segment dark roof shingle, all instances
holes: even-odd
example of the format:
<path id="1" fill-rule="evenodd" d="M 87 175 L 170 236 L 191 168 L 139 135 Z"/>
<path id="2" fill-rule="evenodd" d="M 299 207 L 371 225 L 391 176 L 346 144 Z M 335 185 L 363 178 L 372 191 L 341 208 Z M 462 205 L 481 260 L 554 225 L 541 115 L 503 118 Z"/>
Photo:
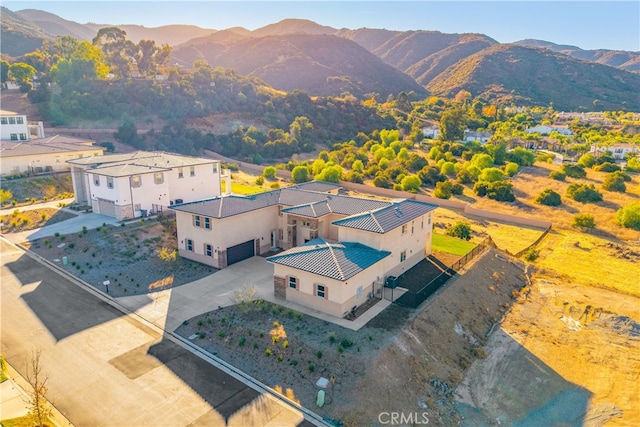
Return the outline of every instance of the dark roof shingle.
<path id="1" fill-rule="evenodd" d="M 376 210 L 359 213 L 333 222 L 332 224 L 335 225 L 383 234 L 427 213 L 436 209 L 437 205 L 407 199 Z"/>

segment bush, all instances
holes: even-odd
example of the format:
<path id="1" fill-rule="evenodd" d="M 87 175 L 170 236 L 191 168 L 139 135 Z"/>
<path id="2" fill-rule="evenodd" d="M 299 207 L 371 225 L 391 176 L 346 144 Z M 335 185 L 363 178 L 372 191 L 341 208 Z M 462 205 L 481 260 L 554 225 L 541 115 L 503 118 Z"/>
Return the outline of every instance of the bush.
<path id="1" fill-rule="evenodd" d="M 605 176 L 602 186 L 603 189 L 609 191 L 621 192 L 622 193 L 626 192 L 626 187 L 625 182 L 623 176 L 619 174 L 614 172 Z"/>
<path id="2" fill-rule="evenodd" d="M 447 199 L 451 198 L 453 185 L 450 181 L 446 181 L 444 182 L 438 182 L 435 187 L 434 196 L 441 199 Z M 459 185 L 461 184 L 456 184 Z"/>
<path id="3" fill-rule="evenodd" d="M 566 174 L 561 171 L 553 171 L 549 173 L 549 178 L 559 181 L 564 181 L 566 177 Z"/>
<path id="4" fill-rule="evenodd" d="M 384 188 L 389 188 L 391 187 L 391 183 L 388 177 L 383 173 L 380 173 L 374 177 L 373 183 L 375 187 Z"/>
<path id="5" fill-rule="evenodd" d="M 581 184 L 575 183 L 568 186 L 567 191 L 567 196 L 579 202 L 585 203 L 588 202 L 598 202 L 603 200 L 602 195 L 598 192 L 593 184 Z"/>
<path id="6" fill-rule="evenodd" d="M 519 167 L 518 163 L 510 162 L 505 165 L 504 172 L 510 177 L 512 177 L 516 175 L 519 171 Z"/>
<path id="7" fill-rule="evenodd" d="M 573 221 L 573 227 L 591 228 L 595 228 L 596 226 L 594 217 L 590 214 L 579 214 L 574 216 Z"/>
<path id="8" fill-rule="evenodd" d="M 501 181 L 504 180 L 505 174 L 501 169 L 493 167 L 483 169 L 478 177 L 478 181 L 491 182 Z"/>
<path id="9" fill-rule="evenodd" d="M 632 228 L 640 231 L 640 202 L 631 202 L 618 210 L 616 213 L 616 220 L 618 224 L 626 228 Z"/>
<path id="10" fill-rule="evenodd" d="M 594 167 L 593 170 L 597 171 L 608 172 L 612 172 L 619 171 L 620 167 L 616 164 L 614 163 L 606 162 Z"/>
<path id="11" fill-rule="evenodd" d="M 547 188 L 537 195 L 533 202 L 541 204 L 548 206 L 558 206 L 562 203 L 560 194 L 559 194 L 551 189 Z"/>
<path id="12" fill-rule="evenodd" d="M 629 172 L 640 172 L 640 158 L 636 157 L 635 157 L 628 160 L 625 170 Z"/>
<path id="13" fill-rule="evenodd" d="M 307 167 L 305 166 L 297 166 L 293 168 L 292 173 L 292 181 L 297 184 L 297 183 L 301 183 L 309 181 L 309 172 Z"/>
<path id="14" fill-rule="evenodd" d="M 534 152 L 530 150 L 521 147 L 517 147 L 511 151 L 507 152 L 506 157 L 508 161 L 516 163 L 521 166 L 533 166 L 536 157 Z"/>
<path id="15" fill-rule="evenodd" d="M 504 181 L 486 182 L 480 181 L 474 185 L 473 190 L 478 196 L 483 197 L 485 196 L 496 201 L 506 201 L 511 202 L 515 200 L 515 196 L 513 193 L 512 183 Z"/>
<path id="16" fill-rule="evenodd" d="M 276 168 L 272 166 L 268 166 L 263 169 L 263 172 L 262 176 L 269 179 L 274 179 L 276 176 Z"/>
<path id="17" fill-rule="evenodd" d="M 464 187 L 459 183 L 453 183 L 451 190 L 451 193 L 454 195 L 462 195 L 464 190 Z"/>
<path id="18" fill-rule="evenodd" d="M 259 176 L 256 180 L 255 183 L 256 185 L 261 186 L 264 184 L 264 178 L 263 176 Z"/>
<path id="19" fill-rule="evenodd" d="M 535 247 L 531 247 L 525 251 L 523 255 L 523 258 L 527 261 L 532 261 L 536 260 L 539 256 L 539 252 Z"/>
<path id="20" fill-rule="evenodd" d="M 589 153 L 586 153 L 579 158 L 578 163 L 580 165 L 584 167 L 589 168 L 591 167 L 596 163 L 596 159 L 594 155 Z"/>
<path id="21" fill-rule="evenodd" d="M 455 224 L 447 229 L 446 234 L 449 236 L 456 237 L 467 241 L 471 239 L 472 230 L 469 224 L 465 222 L 460 221 Z"/>
<path id="22" fill-rule="evenodd" d="M 459 183 L 464 184 L 468 184 L 474 182 L 477 178 L 470 170 L 466 169 L 461 169 L 456 176 L 456 177 Z"/>
<path id="23" fill-rule="evenodd" d="M 416 192 L 420 189 L 422 181 L 421 180 L 417 175 L 408 175 L 403 178 L 401 182 L 402 189 L 405 191 L 412 192 Z"/>
<path id="24" fill-rule="evenodd" d="M 566 164 L 561 167 L 561 172 L 565 174 L 567 176 L 573 178 L 585 178 L 587 174 L 583 166 L 579 165 Z"/>

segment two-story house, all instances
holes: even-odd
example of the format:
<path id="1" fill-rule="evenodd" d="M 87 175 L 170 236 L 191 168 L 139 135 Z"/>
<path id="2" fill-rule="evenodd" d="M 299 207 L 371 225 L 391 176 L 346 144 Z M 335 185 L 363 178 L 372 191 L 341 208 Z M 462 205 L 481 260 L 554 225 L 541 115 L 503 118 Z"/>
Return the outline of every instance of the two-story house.
<path id="1" fill-rule="evenodd" d="M 278 296 L 341 317 L 348 309 L 361 304 L 371 296 L 373 283 L 383 281 L 388 276 L 401 274 L 431 253 L 432 212 L 437 206 L 411 200 L 404 200 L 395 202 L 335 194 L 340 187 L 334 184 L 314 182 L 249 196 L 231 195 L 171 206 L 176 213 L 179 255 L 218 268 L 223 268 L 247 258 L 277 250 L 285 250 L 267 259 L 274 264 L 274 293 Z"/>
<path id="2" fill-rule="evenodd" d="M 149 152 L 139 151 L 132 153 L 87 157 L 70 160 L 72 180 L 77 203 L 91 206 L 94 212 L 120 219 L 140 217 L 150 213 L 161 211 L 174 204 L 210 198 L 221 195 L 221 183 L 222 175 L 219 161 L 210 159 L 178 155 L 161 152 Z"/>

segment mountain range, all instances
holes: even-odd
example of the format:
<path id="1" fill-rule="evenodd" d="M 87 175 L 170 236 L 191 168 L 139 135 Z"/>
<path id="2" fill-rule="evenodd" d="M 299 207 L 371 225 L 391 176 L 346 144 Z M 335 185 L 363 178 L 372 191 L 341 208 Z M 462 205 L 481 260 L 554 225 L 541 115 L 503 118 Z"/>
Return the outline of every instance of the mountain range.
<path id="1" fill-rule="evenodd" d="M 453 96 L 462 89 L 487 100 L 524 105 L 552 105 L 560 110 L 640 110 L 640 52 L 601 50 L 586 50 L 545 41 L 528 39 L 511 44 L 502 44 L 482 33 L 450 34 L 434 31 L 394 31 L 382 29 L 337 29 L 306 20 L 288 19 L 252 31 L 239 27 L 217 30 L 187 25 L 173 25 L 154 28 L 132 25 L 120 25 L 131 41 L 138 42 L 143 39 L 153 40 L 159 45 L 167 43 L 173 47 L 172 63 L 189 68 L 195 60 L 204 60 L 212 65 L 237 69 L 239 73 L 257 77 L 277 89 L 285 91 L 302 90 L 313 96 L 339 96 L 347 92 L 360 97 L 375 93 L 383 100 L 402 91 L 420 96 Z M 100 28 L 112 25 L 79 24 L 40 10 L 25 10 L 14 12 L 2 7 L 2 57 L 16 58 L 37 48 L 44 39 L 68 34 L 81 40 L 91 40 Z"/>

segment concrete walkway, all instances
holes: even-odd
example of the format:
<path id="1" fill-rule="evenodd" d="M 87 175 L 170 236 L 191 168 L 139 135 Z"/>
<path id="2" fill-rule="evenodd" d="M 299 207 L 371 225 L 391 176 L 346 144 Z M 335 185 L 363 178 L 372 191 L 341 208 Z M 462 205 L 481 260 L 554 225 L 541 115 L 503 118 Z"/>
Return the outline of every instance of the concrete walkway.
<path id="1" fill-rule="evenodd" d="M 238 291 L 251 288 L 255 289 L 255 299 L 260 298 L 298 311 L 305 314 L 357 331 L 392 302 L 384 299 L 353 321 L 340 318 L 284 300 L 275 298 L 273 290 L 273 266 L 262 257 L 256 256 L 235 264 L 196 281 L 167 290 L 153 293 L 116 298 L 119 303 L 157 326 L 170 331 L 175 331 L 184 321 L 204 313 L 235 304 L 234 297 Z"/>

